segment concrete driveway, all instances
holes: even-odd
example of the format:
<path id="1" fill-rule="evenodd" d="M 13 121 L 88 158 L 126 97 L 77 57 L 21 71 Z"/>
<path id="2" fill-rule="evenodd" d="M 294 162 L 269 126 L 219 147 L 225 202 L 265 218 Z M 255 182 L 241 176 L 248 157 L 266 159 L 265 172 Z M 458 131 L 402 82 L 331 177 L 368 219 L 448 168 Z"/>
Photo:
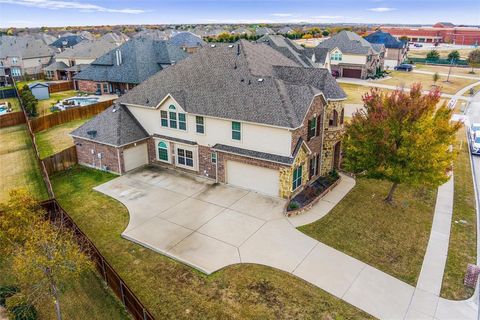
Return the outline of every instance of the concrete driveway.
<path id="1" fill-rule="evenodd" d="M 127 207 L 130 215 L 130 221 L 122 236 L 130 240 L 178 260 L 209 274 L 228 265 L 242 262 L 239 248 L 247 242 L 266 222 L 276 220 L 292 229 L 282 213 L 286 200 L 266 196 L 246 190 L 225 185 L 215 184 L 210 180 L 160 168 L 148 168 L 125 175 L 99 186 L 95 189 L 120 201 Z M 248 260 L 248 253 L 244 258 Z"/>

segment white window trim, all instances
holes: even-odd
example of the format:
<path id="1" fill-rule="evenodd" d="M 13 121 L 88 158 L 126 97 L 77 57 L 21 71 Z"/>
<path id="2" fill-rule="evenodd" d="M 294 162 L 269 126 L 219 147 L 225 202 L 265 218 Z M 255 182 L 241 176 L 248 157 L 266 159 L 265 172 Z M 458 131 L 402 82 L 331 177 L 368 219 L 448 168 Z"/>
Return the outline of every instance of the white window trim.
<path id="1" fill-rule="evenodd" d="M 302 186 L 304 181 L 303 180 L 303 173 L 304 167 L 303 169 L 303 164 L 294 168 L 294 171 L 292 173 L 292 181 L 291 186 L 292 190 L 291 191 L 293 192 L 297 190 Z M 295 188 L 293 188 L 293 183 L 295 180 L 294 174 L 295 170 L 296 170 L 301 167 L 302 167 L 302 172 L 300 176 L 300 184 Z"/>
<path id="2" fill-rule="evenodd" d="M 194 171 L 198 171 L 198 151 L 197 147 L 192 147 L 184 144 L 174 143 L 175 166 L 178 167 Z M 187 150 L 192 152 L 193 160 L 193 167 L 187 166 L 188 165 L 183 165 L 178 162 L 178 156 L 177 151 L 179 148 L 185 150 Z"/>
<path id="3" fill-rule="evenodd" d="M 188 124 L 188 114 L 184 112 L 178 112 L 177 108 L 175 111 L 167 109 L 161 109 L 160 112 L 160 128 L 164 129 L 168 129 L 183 132 L 188 132 L 189 125 Z M 170 112 L 176 113 L 176 118 L 177 128 L 172 128 L 170 125 Z M 185 130 L 179 128 L 180 124 L 179 118 L 179 114 L 184 114 L 185 116 Z M 162 111 L 167 112 L 167 126 L 163 126 L 161 121 L 162 121 L 161 113 Z"/>
<path id="4" fill-rule="evenodd" d="M 234 142 L 239 143 L 243 141 L 243 127 L 242 122 L 233 120 L 231 121 L 230 122 L 230 140 Z M 240 140 L 233 139 L 233 128 L 232 126 L 233 122 L 236 122 L 240 124 Z"/>
<path id="5" fill-rule="evenodd" d="M 168 163 L 171 164 L 171 149 L 170 142 L 168 141 L 163 140 L 159 139 L 154 139 L 155 143 L 155 146 L 156 160 L 164 163 Z M 167 146 L 167 151 L 168 159 L 167 161 L 160 159 L 159 154 L 159 149 L 158 145 L 160 142 L 164 142 Z"/>
<path id="6" fill-rule="evenodd" d="M 195 118 L 195 133 L 198 135 L 206 135 L 207 132 L 206 127 L 206 117 L 202 116 L 194 115 L 196 116 L 192 116 Z M 199 133 L 197 130 L 197 125 L 196 121 L 197 117 L 199 117 L 203 118 L 203 127 L 204 131 L 203 133 Z M 188 125 L 187 128 L 188 130 Z"/>

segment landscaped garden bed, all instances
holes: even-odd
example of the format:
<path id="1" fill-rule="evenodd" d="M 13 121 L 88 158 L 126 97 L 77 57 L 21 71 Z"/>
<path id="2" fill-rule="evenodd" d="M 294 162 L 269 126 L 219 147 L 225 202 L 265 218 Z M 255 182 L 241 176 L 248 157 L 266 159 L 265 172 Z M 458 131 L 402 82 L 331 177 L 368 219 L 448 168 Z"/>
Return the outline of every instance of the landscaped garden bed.
<path id="1" fill-rule="evenodd" d="M 286 207 L 285 212 L 287 216 L 292 216 L 297 215 L 303 212 L 308 210 L 316 203 L 326 194 L 331 190 L 340 182 L 341 178 L 337 171 L 332 171 L 326 176 L 320 177 L 312 183 L 305 187 L 301 192 L 296 195 L 288 202 Z"/>

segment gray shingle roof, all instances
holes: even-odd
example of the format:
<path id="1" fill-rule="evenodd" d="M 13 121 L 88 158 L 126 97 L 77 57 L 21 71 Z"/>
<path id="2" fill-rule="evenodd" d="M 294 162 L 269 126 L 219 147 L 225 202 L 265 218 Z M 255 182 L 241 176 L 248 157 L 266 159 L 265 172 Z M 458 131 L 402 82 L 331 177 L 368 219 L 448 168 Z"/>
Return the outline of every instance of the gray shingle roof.
<path id="1" fill-rule="evenodd" d="M 292 128 L 299 128 L 315 94 L 323 93 L 327 99 L 345 99 L 346 95 L 326 69 L 316 68 L 305 68 L 264 44 L 256 44 L 241 40 L 236 45 L 218 44 L 214 47 L 206 47 L 174 66 L 154 75 L 118 99 L 118 103 L 140 105 L 154 108 L 169 94 L 189 113 Z"/>
<path id="2" fill-rule="evenodd" d="M 13 57 L 18 57 L 24 59 L 40 57 L 44 57 L 53 56 L 55 50 L 46 45 L 43 40 L 33 38 L 35 37 L 27 36 L 18 37 L 16 36 L 0 36 L 0 58 Z"/>
<path id="3" fill-rule="evenodd" d="M 57 48 L 63 48 L 72 47 L 84 40 L 85 39 L 78 35 L 70 35 L 68 36 L 64 36 L 59 38 L 52 43 L 50 45 Z"/>
<path id="4" fill-rule="evenodd" d="M 139 37 L 141 38 L 135 38 L 125 43 L 121 46 L 110 51 L 96 60 L 74 77 L 77 80 L 105 81 L 138 84 L 142 82 L 152 75 L 168 66 L 186 58 L 189 55 L 181 49 L 171 44 L 164 40 L 155 40 Z M 119 66 L 116 63 L 116 53 L 117 49 L 121 52 L 122 62 Z"/>
<path id="5" fill-rule="evenodd" d="M 54 62 L 43 69 L 46 71 L 54 71 L 58 70 L 62 71 L 67 69 L 69 67 L 63 62 Z"/>
<path id="6" fill-rule="evenodd" d="M 197 47 L 201 47 L 205 45 L 206 43 L 198 36 L 190 32 L 179 32 L 171 37 L 169 40 L 170 43 L 176 46 L 181 47 L 193 48 Z"/>
<path id="7" fill-rule="evenodd" d="M 278 163 L 288 165 L 292 164 L 294 160 L 294 157 L 290 157 L 273 154 L 245 149 L 227 145 L 221 144 L 215 144 L 212 149 L 218 151 L 222 152 L 231 153 L 244 156 Z"/>
<path id="8" fill-rule="evenodd" d="M 335 48 L 339 48 L 342 53 L 359 54 L 368 54 L 371 50 L 374 52 L 378 52 L 378 48 L 374 48 L 374 46 L 356 33 L 349 31 L 342 31 L 331 38 L 326 40 L 322 42 L 317 46 L 320 48 L 327 48 L 331 50 Z"/>
<path id="9" fill-rule="evenodd" d="M 281 35 L 266 35 L 257 40 L 258 43 L 262 43 L 266 44 L 270 46 L 287 57 L 295 61 L 300 65 L 306 67 L 313 67 L 313 62 L 307 56 L 307 51 L 302 47 L 297 44 L 291 40 Z"/>
<path id="10" fill-rule="evenodd" d="M 120 106 L 111 106 L 101 113 L 92 119 L 70 133 L 74 137 L 86 139 L 97 142 L 114 146 L 123 146 L 143 139 L 149 137 L 148 133 L 144 129 L 126 107 Z M 89 134 L 89 132 L 95 132 L 95 134 Z"/>
<path id="11" fill-rule="evenodd" d="M 117 42 L 118 39 L 112 37 L 107 34 L 99 39 L 93 40 L 85 40 L 77 44 L 71 48 L 68 48 L 64 51 L 55 56 L 58 58 L 66 58 L 73 59 L 80 58 L 89 59 L 95 59 L 103 55 L 109 51 L 119 46 L 121 43 Z"/>

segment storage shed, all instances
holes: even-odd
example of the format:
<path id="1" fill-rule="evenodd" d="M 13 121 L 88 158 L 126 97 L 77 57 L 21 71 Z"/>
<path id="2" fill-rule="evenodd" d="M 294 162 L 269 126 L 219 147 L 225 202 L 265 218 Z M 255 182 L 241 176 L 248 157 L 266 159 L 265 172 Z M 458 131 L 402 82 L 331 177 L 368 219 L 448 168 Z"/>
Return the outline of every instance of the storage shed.
<path id="1" fill-rule="evenodd" d="M 33 83 L 28 85 L 32 93 L 35 97 L 38 100 L 42 100 L 49 99 L 49 95 L 48 84 L 46 83 Z"/>

